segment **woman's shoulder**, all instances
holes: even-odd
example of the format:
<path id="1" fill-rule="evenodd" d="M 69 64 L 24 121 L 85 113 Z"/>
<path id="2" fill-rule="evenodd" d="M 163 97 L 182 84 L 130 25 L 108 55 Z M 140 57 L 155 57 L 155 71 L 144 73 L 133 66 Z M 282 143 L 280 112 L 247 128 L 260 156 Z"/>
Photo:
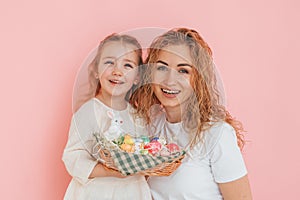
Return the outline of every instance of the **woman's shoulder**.
<path id="1" fill-rule="evenodd" d="M 216 122 L 212 122 L 210 128 L 207 129 L 203 134 L 203 140 L 205 145 L 204 145 L 207 151 L 207 153 L 211 152 L 215 147 L 216 146 L 221 144 L 219 143 L 224 143 L 224 138 L 231 138 L 232 140 L 236 140 L 236 136 L 234 128 L 231 125 L 224 121 L 220 121 Z"/>
<path id="2" fill-rule="evenodd" d="M 212 140 L 216 142 L 218 142 L 220 139 L 224 134 L 226 135 L 230 134 L 231 135 L 235 135 L 235 131 L 233 127 L 228 123 L 224 121 L 220 121 L 216 122 L 213 122 L 211 123 L 209 128 L 204 132 L 204 138 L 207 140 Z"/>
<path id="3" fill-rule="evenodd" d="M 214 134 L 221 134 L 225 132 L 234 132 L 234 128 L 228 123 L 224 121 L 218 121 L 216 122 L 211 122 L 210 124 L 210 128 L 208 130 L 209 133 Z"/>

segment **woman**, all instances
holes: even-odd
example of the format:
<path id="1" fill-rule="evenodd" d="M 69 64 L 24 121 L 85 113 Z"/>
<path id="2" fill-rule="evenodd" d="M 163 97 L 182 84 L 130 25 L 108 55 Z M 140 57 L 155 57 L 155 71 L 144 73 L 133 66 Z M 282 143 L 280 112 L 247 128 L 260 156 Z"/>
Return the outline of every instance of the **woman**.
<path id="1" fill-rule="evenodd" d="M 151 134 L 159 135 L 166 138 L 169 142 L 174 141 L 188 151 L 181 165 L 174 173 L 167 177 L 150 177 L 148 181 L 154 199 L 228 199 L 232 200 L 239 199 L 252 199 L 245 165 L 240 150 L 244 144 L 242 133 L 243 129 L 240 122 L 234 119 L 220 102 L 220 94 L 217 87 L 211 50 L 207 44 L 196 31 L 184 28 L 171 30 L 155 39 L 151 44 L 146 61 L 148 65 L 142 78 L 144 82 L 142 87 L 135 92 L 131 101 L 137 109 L 137 115 L 143 117 L 151 129 Z"/>

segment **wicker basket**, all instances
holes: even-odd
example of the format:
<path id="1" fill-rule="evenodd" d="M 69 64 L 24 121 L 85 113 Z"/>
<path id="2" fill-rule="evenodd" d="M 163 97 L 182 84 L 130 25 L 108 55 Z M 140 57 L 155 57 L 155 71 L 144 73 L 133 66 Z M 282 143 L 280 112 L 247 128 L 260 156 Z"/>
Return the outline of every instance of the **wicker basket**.
<path id="1" fill-rule="evenodd" d="M 153 160 L 160 159 L 164 159 L 164 157 L 160 156 L 155 157 L 149 154 L 145 155 L 138 155 L 133 153 L 129 153 L 125 152 L 119 148 L 114 144 L 111 142 L 109 147 L 105 146 L 103 146 L 98 140 L 95 151 L 96 149 L 96 157 L 98 161 L 102 163 L 105 167 L 111 170 L 118 171 L 122 173 L 119 168 L 115 165 L 116 158 L 115 154 L 121 154 L 124 156 L 129 156 L 131 160 L 132 157 L 139 159 L 138 160 L 142 157 L 148 159 L 148 158 Z M 185 156 L 185 152 L 183 151 L 177 155 L 170 158 L 165 162 L 163 162 L 153 167 L 146 169 L 142 170 L 138 170 L 131 173 L 127 173 L 123 172 L 123 175 L 140 174 L 140 175 L 151 176 L 168 176 L 174 172 L 181 164 L 182 160 Z"/>

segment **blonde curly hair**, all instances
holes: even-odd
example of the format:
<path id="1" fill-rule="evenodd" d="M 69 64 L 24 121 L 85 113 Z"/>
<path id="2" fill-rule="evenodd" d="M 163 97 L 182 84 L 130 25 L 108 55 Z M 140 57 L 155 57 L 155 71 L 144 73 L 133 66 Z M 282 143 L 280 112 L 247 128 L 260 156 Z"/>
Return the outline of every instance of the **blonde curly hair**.
<path id="1" fill-rule="evenodd" d="M 160 50 L 172 45 L 185 45 L 189 48 L 193 66 L 192 70 L 193 70 L 190 83 L 195 93 L 189 97 L 187 105 L 183 110 L 185 111 L 182 116 L 184 128 L 191 133 L 196 133 L 191 142 L 191 147 L 201 140 L 204 131 L 208 129 L 212 126 L 213 122 L 224 121 L 230 124 L 235 130 L 238 141 L 238 146 L 242 149 L 245 142 L 242 132 L 244 131 L 241 122 L 233 118 L 231 115 L 221 103 L 221 96 L 217 86 L 216 74 L 212 56 L 212 52 L 210 48 L 197 31 L 185 28 L 177 28 L 171 30 L 156 38 L 152 43 L 148 51 L 148 56 L 145 63 L 148 66 L 143 68 L 144 71 L 142 79 L 141 86 L 135 91 L 130 100 L 131 104 L 136 108 L 136 115 L 143 118 L 147 124 L 151 123 L 150 109 L 153 104 L 161 104 L 154 93 L 151 82 L 152 76 L 152 69 L 151 64 L 156 63 L 160 52 Z"/>

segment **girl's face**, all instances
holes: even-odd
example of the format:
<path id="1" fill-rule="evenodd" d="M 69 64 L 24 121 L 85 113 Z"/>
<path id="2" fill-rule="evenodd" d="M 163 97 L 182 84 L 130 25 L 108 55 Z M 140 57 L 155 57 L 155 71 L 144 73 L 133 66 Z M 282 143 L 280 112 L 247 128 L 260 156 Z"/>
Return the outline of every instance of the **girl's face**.
<path id="1" fill-rule="evenodd" d="M 153 69 L 153 75 L 152 79 L 154 84 L 153 86 L 154 92 L 156 96 L 162 105 L 167 109 L 179 109 L 186 104 L 188 99 L 192 94 L 193 90 L 190 84 L 191 77 L 193 72 L 190 51 L 188 47 L 184 45 L 172 45 L 167 47 L 160 50 L 158 57 Z"/>
<path id="2" fill-rule="evenodd" d="M 133 84 L 137 84 L 138 80 L 138 67 L 139 61 L 137 53 L 134 50 L 136 49 L 135 46 L 128 44 L 123 44 L 117 41 L 113 41 L 105 44 L 103 48 L 99 62 L 98 71 L 98 75 L 101 85 L 100 94 L 102 97 L 106 97 L 105 99 L 113 97 L 120 97 L 125 99 L 126 93 L 132 88 Z"/>

